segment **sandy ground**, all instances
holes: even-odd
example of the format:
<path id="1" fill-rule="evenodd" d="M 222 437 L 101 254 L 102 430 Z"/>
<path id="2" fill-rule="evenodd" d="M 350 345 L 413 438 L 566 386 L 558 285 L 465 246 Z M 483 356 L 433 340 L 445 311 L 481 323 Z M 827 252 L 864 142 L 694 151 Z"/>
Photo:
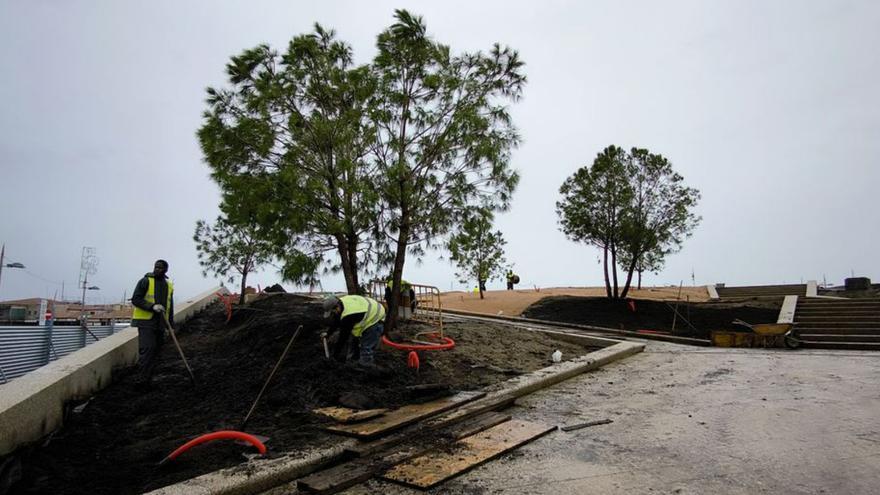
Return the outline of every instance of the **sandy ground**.
<path id="1" fill-rule="evenodd" d="M 514 417 L 559 426 L 610 417 L 614 423 L 570 432 L 557 431 L 430 491 L 437 494 L 661 494 L 745 494 L 768 493 L 803 494 L 835 493 L 848 494 L 875 493 L 880 485 L 880 396 L 876 384 L 880 363 L 876 353 L 854 351 L 706 349 L 651 342 L 645 352 L 521 399 L 511 411 Z M 422 492 L 375 480 L 344 492 L 349 495 L 408 495 Z"/>
<path id="2" fill-rule="evenodd" d="M 556 288 L 521 289 L 512 291 L 500 290 L 484 292 L 484 299 L 480 299 L 478 293 L 457 291 L 442 293 L 441 298 L 442 307 L 467 311 L 494 314 L 502 314 L 512 316 L 518 316 L 530 305 L 545 297 L 559 295 L 605 297 L 605 289 L 601 287 L 593 288 L 584 288 L 564 287 Z M 679 292 L 679 287 L 655 287 L 630 291 L 630 296 L 635 299 L 668 300 L 675 300 Z M 681 292 L 681 298 L 696 302 L 709 300 L 708 293 L 704 286 L 682 287 Z"/>

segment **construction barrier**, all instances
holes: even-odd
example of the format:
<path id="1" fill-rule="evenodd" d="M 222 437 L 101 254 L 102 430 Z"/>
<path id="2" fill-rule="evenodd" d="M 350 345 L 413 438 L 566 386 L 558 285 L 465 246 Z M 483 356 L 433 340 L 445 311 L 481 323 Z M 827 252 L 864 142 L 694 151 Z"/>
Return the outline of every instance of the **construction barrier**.
<path id="1" fill-rule="evenodd" d="M 437 287 L 410 283 L 408 291 L 402 291 L 399 307 L 399 317 L 405 320 L 419 321 L 437 328 L 426 333 L 438 333 L 441 340 L 443 336 L 443 320 L 442 307 L 440 299 L 440 292 Z M 370 296 L 384 304 L 387 311 L 387 303 L 385 299 L 387 285 L 385 281 L 375 280 L 370 283 Z"/>

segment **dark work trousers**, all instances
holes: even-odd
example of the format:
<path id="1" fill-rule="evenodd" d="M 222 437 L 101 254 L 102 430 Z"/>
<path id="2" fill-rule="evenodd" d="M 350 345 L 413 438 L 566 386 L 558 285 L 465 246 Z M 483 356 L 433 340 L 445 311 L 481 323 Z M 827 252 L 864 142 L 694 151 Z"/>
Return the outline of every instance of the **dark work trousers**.
<path id="1" fill-rule="evenodd" d="M 158 362 L 158 357 L 165 340 L 165 329 L 151 320 L 150 324 L 143 322 L 138 328 L 139 345 L 138 368 L 138 382 L 145 383 L 151 383 L 153 373 Z"/>

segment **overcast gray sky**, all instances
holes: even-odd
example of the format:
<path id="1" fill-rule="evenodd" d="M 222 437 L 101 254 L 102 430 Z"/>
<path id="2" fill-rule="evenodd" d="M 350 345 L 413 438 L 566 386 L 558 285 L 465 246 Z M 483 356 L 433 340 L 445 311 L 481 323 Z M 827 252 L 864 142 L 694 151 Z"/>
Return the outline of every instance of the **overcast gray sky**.
<path id="1" fill-rule="evenodd" d="M 496 41 L 520 51 L 529 81 L 522 100 L 511 109 L 524 140 L 511 163 L 523 175 L 511 209 L 496 222 L 508 240 L 507 254 L 526 286 L 595 286 L 603 283 L 596 250 L 568 241 L 558 229 L 554 205 L 563 180 L 609 144 L 645 147 L 670 159 L 689 185 L 702 190 L 701 225 L 659 275 L 646 277 L 646 284 L 689 283 L 693 271 L 697 283 L 759 284 L 816 279 L 839 283 L 852 272 L 880 280 L 880 211 L 876 194 L 880 180 L 880 2 L 720 1 L 495 2 L 455 1 L 419 2 L 19 1 L 0 1 L 0 242 L 6 242 L 8 262 L 24 262 L 28 271 L 5 269 L 0 282 L 0 299 L 52 296 L 65 280 L 68 298 L 75 289 L 82 246 L 95 246 L 100 262 L 89 301 L 119 301 L 159 256 L 169 260 L 179 295 L 193 295 L 215 284 L 201 275 L 191 237 L 196 219 L 216 217 L 219 194 L 204 164 L 194 135 L 201 122 L 205 87 L 224 84 L 223 69 L 230 56 L 262 42 L 282 49 L 293 35 L 310 31 L 315 21 L 332 28 L 353 46 L 357 61 L 367 63 L 373 55 L 376 34 L 391 23 L 394 8 L 406 8 L 425 17 L 431 35 L 458 51 L 486 50 Z M 406 266 L 405 277 L 411 281 L 458 288 L 453 267 L 433 255 Z M 279 280 L 272 267 L 252 279 L 263 286 Z M 324 288 L 343 289 L 341 279 L 328 277 Z"/>

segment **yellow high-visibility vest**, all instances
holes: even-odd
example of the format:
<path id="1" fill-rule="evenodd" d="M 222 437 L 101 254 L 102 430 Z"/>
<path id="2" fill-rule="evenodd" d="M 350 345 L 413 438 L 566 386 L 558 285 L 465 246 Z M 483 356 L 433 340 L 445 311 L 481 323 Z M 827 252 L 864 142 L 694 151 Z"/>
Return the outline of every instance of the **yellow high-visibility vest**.
<path id="1" fill-rule="evenodd" d="M 151 306 L 155 303 L 155 281 L 153 276 L 147 276 L 149 284 L 147 292 L 144 297 L 145 301 Z M 132 320 L 151 320 L 154 314 L 152 311 L 148 311 L 135 306 L 133 308 Z M 170 279 L 166 279 L 167 287 L 167 300 L 164 305 L 166 310 L 170 310 L 173 290 L 173 284 Z"/>
<path id="2" fill-rule="evenodd" d="M 352 336 L 359 337 L 368 328 L 383 320 L 385 316 L 385 309 L 380 303 L 371 298 L 355 295 L 346 295 L 339 298 L 343 305 L 343 311 L 340 317 L 342 319 L 349 315 L 359 313 L 365 313 L 361 321 L 355 324 L 352 329 Z"/>

